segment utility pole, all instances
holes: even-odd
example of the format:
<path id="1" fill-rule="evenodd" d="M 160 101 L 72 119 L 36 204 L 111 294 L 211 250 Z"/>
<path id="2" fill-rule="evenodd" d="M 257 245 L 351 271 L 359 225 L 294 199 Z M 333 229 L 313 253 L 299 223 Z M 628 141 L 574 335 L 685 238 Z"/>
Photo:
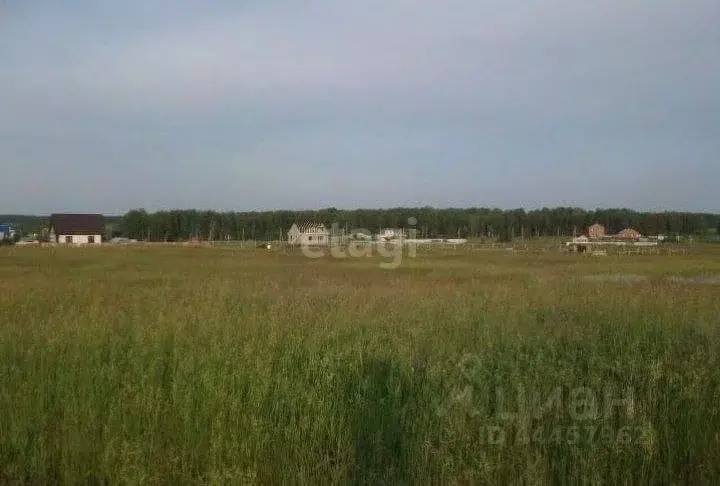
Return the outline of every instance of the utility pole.
<path id="1" fill-rule="evenodd" d="M 215 228 L 215 221 L 213 220 L 211 224 L 211 227 L 209 231 L 208 240 L 211 244 L 214 240 Z"/>

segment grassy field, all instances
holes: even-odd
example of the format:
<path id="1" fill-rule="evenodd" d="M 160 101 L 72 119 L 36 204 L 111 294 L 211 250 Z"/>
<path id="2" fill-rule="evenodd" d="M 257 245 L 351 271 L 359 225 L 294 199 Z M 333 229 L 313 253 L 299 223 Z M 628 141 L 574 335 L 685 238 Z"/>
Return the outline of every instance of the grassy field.
<path id="1" fill-rule="evenodd" d="M 185 483 L 523 484 L 712 484 L 720 480 L 720 250 L 710 247 L 672 256 L 587 256 L 548 251 L 420 252 L 393 270 L 380 269 L 380 257 L 309 259 L 296 252 L 235 248 L 105 247 L 101 248 L 0 248 L 0 483 Z"/>

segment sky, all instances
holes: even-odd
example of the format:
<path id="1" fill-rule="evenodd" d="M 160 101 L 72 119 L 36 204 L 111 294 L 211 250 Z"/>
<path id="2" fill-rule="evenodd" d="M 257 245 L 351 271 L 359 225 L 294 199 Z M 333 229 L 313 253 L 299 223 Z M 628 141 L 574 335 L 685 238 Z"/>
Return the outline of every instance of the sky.
<path id="1" fill-rule="evenodd" d="M 0 213 L 100 212 L 119 215 L 132 208 L 247 210 L 416 206 L 526 208 L 565 206 L 720 212 L 720 3 L 716 0 L 526 0 L 518 3 L 501 0 L 365 0 L 361 2 L 330 0 L 195 1 L 175 0 L 33 0 L 0 0 Z"/>

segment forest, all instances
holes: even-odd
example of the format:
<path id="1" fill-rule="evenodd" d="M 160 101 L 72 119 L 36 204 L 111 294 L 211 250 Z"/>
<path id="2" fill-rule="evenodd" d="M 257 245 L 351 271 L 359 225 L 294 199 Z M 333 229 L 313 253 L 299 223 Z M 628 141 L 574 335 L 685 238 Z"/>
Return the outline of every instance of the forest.
<path id="1" fill-rule="evenodd" d="M 328 227 L 334 224 L 341 230 L 349 232 L 356 229 L 364 229 L 373 232 L 383 228 L 414 228 L 418 237 L 443 237 L 488 238 L 506 241 L 521 238 L 568 236 L 585 232 L 588 226 L 596 222 L 604 224 L 610 234 L 629 227 L 636 229 L 645 235 L 682 235 L 715 238 L 720 234 L 720 214 L 683 212 L 640 212 L 629 209 L 605 209 L 587 210 L 580 208 L 564 207 L 529 210 L 519 209 L 508 210 L 485 208 L 408 208 L 400 207 L 387 209 L 358 209 L 350 210 L 331 208 L 301 211 L 284 210 L 270 211 L 226 212 L 195 210 L 176 210 L 149 212 L 143 209 L 132 210 L 121 216 L 106 216 L 109 237 L 124 237 L 147 241 L 220 240 L 282 240 L 293 223 L 312 222 L 324 223 Z M 36 233 L 41 234 L 47 230 L 48 217 L 32 216 L 0 216 L 0 222 L 14 223 L 23 234 Z"/>

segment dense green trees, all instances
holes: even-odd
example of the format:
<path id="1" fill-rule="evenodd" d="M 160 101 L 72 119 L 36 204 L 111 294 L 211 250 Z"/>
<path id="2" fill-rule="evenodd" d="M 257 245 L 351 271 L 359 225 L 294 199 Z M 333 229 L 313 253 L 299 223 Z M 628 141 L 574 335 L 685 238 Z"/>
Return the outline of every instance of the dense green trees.
<path id="1" fill-rule="evenodd" d="M 720 214 L 677 212 L 639 212 L 628 209 L 606 209 L 588 210 L 567 207 L 549 208 L 528 211 L 521 209 L 504 210 L 485 208 L 398 208 L 389 209 L 368 209 L 342 210 L 331 208 L 312 211 L 222 212 L 191 210 L 148 212 L 142 209 L 133 210 L 120 217 L 112 216 L 106 217 L 109 237 L 119 236 L 152 241 L 179 241 L 192 239 L 237 240 L 271 240 L 284 239 L 287 231 L 294 222 L 315 221 L 329 225 L 336 223 L 339 228 L 350 230 L 360 228 L 373 232 L 386 227 L 415 228 L 420 237 L 483 237 L 504 240 L 549 236 L 570 236 L 584 233 L 591 224 L 598 222 L 606 226 L 610 232 L 616 232 L 630 226 L 647 235 L 663 234 L 720 237 Z M 0 215 L 0 222 L 13 223 L 21 234 L 41 233 L 47 229 L 47 217 Z M 408 221 L 414 217 L 414 225 Z"/>
<path id="2" fill-rule="evenodd" d="M 386 227 L 416 228 L 419 236 L 428 237 L 486 237 L 506 240 L 520 238 L 581 234 L 593 223 L 598 222 L 606 226 L 610 232 L 616 232 L 630 226 L 647 235 L 661 234 L 672 235 L 677 234 L 702 236 L 715 234 L 720 223 L 720 214 L 669 212 L 657 213 L 639 212 L 627 209 L 600 209 L 591 211 L 566 207 L 526 211 L 522 209 L 505 210 L 484 208 L 401 208 L 342 210 L 332 208 L 310 211 L 223 212 L 189 210 L 178 210 L 149 213 L 142 209 L 130 211 L 121 218 L 118 229 L 122 235 L 140 240 L 171 241 L 194 239 L 234 240 L 247 239 L 275 240 L 283 238 L 293 222 L 316 221 L 330 225 L 334 223 L 343 229 L 363 228 L 373 231 Z"/>

